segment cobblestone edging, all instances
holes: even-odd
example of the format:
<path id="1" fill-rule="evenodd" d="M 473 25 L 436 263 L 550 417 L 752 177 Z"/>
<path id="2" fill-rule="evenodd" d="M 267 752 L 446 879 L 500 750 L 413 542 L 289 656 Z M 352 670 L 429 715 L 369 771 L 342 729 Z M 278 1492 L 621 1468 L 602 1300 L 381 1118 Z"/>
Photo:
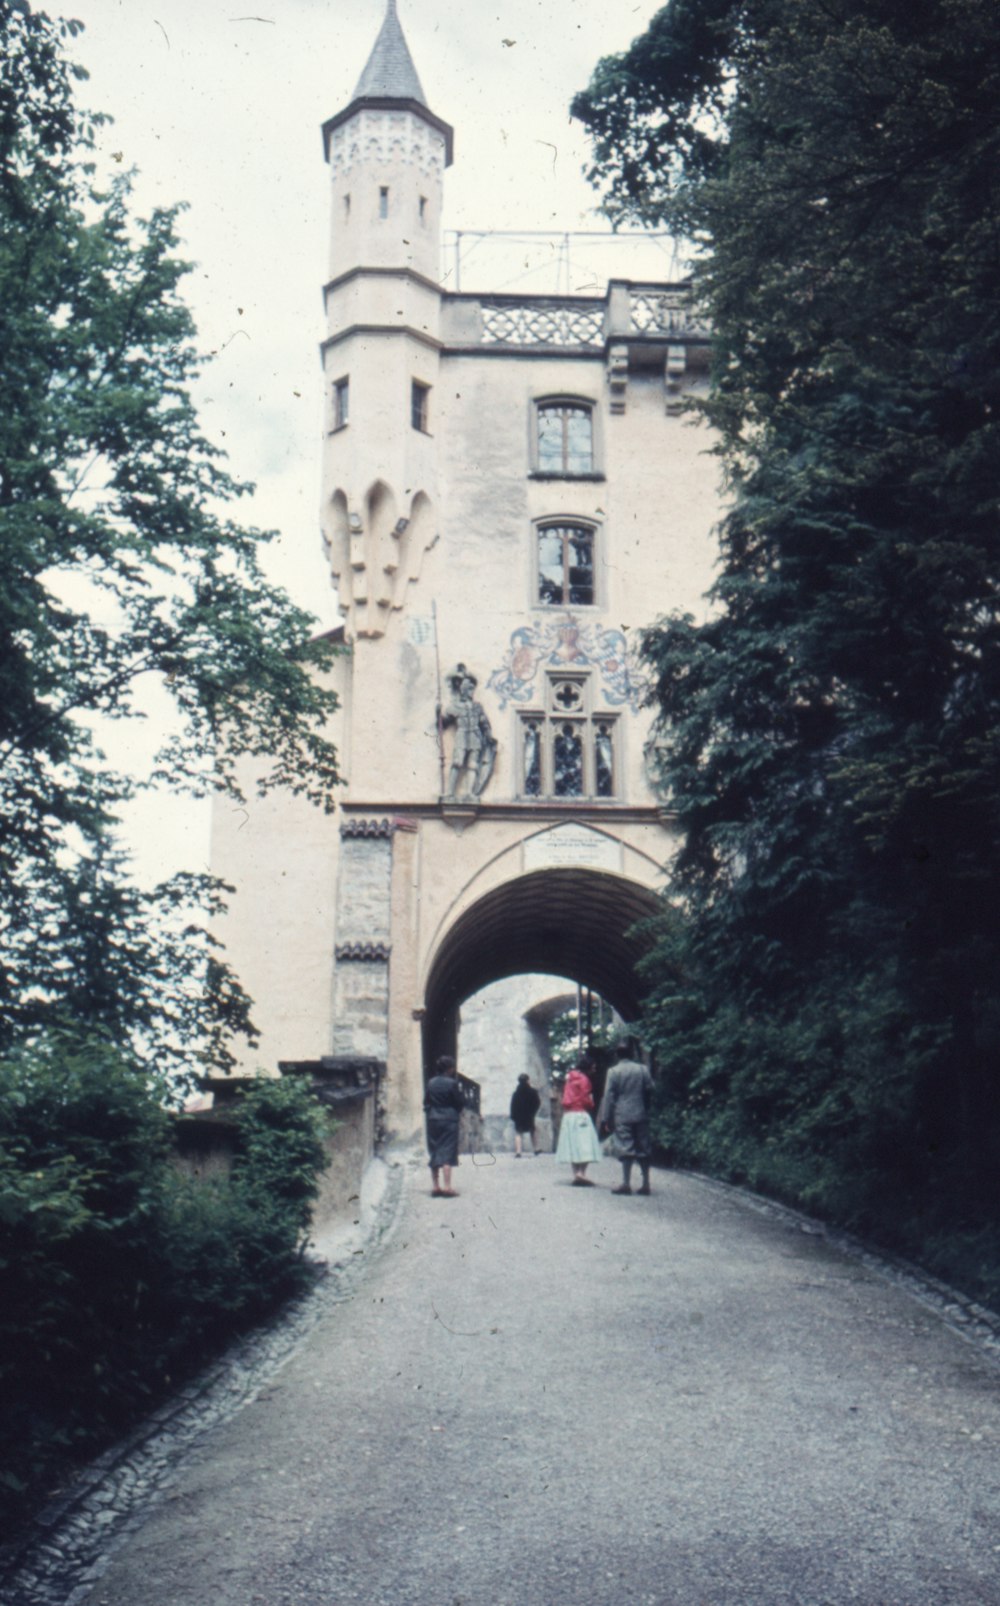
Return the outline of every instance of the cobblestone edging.
<path id="1" fill-rule="evenodd" d="M 0 1600 L 3 1606 L 81 1606 L 109 1565 L 111 1556 L 173 1479 L 182 1457 L 204 1434 L 249 1404 L 329 1310 L 352 1299 L 358 1282 L 399 1221 L 404 1190 L 404 1165 L 396 1159 L 386 1170 L 385 1187 L 361 1238 L 353 1238 L 339 1258 L 328 1261 L 316 1286 L 298 1299 L 269 1324 L 238 1341 L 123 1440 L 95 1460 L 63 1491 L 37 1513 L 20 1543 L 0 1553 Z"/>
<path id="2" fill-rule="evenodd" d="M 979 1349 L 1000 1367 L 1000 1314 L 980 1305 L 950 1286 L 911 1263 L 890 1254 L 873 1250 L 864 1241 L 778 1202 L 766 1198 L 740 1186 L 677 1168 L 676 1173 L 699 1183 L 709 1190 L 732 1197 L 758 1214 L 783 1222 L 806 1234 L 817 1237 L 861 1264 L 868 1270 L 906 1293 L 935 1314 L 956 1333 Z"/>

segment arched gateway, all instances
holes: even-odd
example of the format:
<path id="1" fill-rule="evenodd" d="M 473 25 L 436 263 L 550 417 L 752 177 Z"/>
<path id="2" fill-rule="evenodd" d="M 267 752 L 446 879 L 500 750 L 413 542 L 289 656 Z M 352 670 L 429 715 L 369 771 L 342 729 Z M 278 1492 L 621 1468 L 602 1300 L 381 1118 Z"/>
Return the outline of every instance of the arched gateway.
<path id="1" fill-rule="evenodd" d="M 447 928 L 432 953 L 423 992 L 425 1057 L 453 1050 L 455 1012 L 465 1000 L 492 982 L 525 972 L 564 976 L 600 994 L 627 1021 L 636 1017 L 641 999 L 641 985 L 636 966 L 647 944 L 637 927 L 657 911 L 657 899 L 650 888 L 605 870 L 551 867 L 510 878 L 466 907 Z"/>
<path id="2" fill-rule="evenodd" d="M 684 286 L 620 280 L 584 297 L 445 291 L 439 272 L 444 174 L 453 157 L 453 130 L 429 109 L 392 1 L 351 102 L 323 126 L 332 222 L 323 358 L 326 398 L 322 532 L 344 619 L 333 680 L 342 704 L 334 728 L 347 785 L 333 821 L 290 797 L 215 818 L 213 866 L 237 888 L 223 940 L 254 1002 L 263 1041 L 251 1064 L 364 1055 L 385 1065 L 384 1096 L 389 1129 L 407 1133 L 419 1126 L 425 1058 L 452 1040 L 456 1008 L 485 983 L 520 972 L 556 972 L 596 989 L 628 1020 L 639 1008 L 637 923 L 653 912 L 673 845 L 670 817 L 656 791 L 637 631 L 666 609 L 697 611 L 711 575 L 709 533 L 717 511 L 704 434 L 681 410 L 685 392 L 705 382 L 708 334 L 688 307 Z"/>

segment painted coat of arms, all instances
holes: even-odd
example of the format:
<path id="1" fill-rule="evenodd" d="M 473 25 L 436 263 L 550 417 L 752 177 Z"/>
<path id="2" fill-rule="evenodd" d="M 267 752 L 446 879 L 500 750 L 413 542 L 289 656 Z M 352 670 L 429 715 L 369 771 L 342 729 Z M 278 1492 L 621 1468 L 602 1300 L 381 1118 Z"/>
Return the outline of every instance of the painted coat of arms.
<path id="1" fill-rule="evenodd" d="M 553 617 L 546 617 L 514 631 L 502 663 L 490 676 L 487 686 L 499 696 L 501 711 L 510 703 L 520 704 L 531 702 L 536 696 L 535 682 L 540 668 L 561 669 L 592 667 L 600 674 L 603 701 L 609 706 L 626 706 L 633 712 L 639 710 L 646 684 L 635 653 L 622 630 L 606 627 L 594 622 L 582 622 L 570 612 Z"/>

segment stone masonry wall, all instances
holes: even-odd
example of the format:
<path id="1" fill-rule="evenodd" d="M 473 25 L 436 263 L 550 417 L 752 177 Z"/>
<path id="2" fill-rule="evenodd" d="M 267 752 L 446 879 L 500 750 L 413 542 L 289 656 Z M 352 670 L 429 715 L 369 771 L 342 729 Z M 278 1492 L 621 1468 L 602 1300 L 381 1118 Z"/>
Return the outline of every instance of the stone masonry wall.
<path id="1" fill-rule="evenodd" d="M 388 1039 L 392 840 L 390 821 L 350 820 L 343 825 L 338 884 L 337 944 L 335 949 L 332 1053 L 353 1054 L 386 1059 Z"/>

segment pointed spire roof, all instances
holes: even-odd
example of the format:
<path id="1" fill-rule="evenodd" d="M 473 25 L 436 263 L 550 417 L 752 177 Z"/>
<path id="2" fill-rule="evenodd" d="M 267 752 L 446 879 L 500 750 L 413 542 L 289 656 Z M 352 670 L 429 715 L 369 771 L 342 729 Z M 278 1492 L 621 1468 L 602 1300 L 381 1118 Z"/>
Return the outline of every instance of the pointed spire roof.
<path id="1" fill-rule="evenodd" d="M 426 106 L 426 99 L 397 15 L 396 0 L 388 0 L 386 14 L 379 34 L 352 98 L 384 98 L 414 100 Z"/>
<path id="2" fill-rule="evenodd" d="M 331 133 L 361 108 L 392 109 L 403 107 L 415 113 L 445 137 L 445 165 L 452 163 L 454 135 L 451 126 L 430 111 L 397 14 L 397 0 L 387 0 L 386 11 L 380 32 L 348 106 L 323 124 L 324 150 L 328 160 Z"/>

